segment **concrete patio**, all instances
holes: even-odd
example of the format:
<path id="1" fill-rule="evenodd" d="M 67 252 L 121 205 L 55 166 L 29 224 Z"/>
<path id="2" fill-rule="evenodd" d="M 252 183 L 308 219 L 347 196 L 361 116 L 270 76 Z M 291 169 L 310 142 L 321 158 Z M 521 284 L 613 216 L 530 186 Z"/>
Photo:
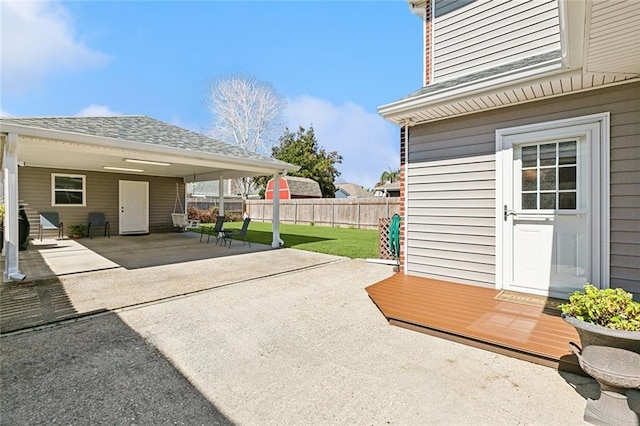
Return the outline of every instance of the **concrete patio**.
<path id="1" fill-rule="evenodd" d="M 599 397 L 596 381 L 389 325 L 363 289 L 393 274 L 392 267 L 292 249 L 274 250 L 264 246 L 222 248 L 198 243 L 198 235 L 170 234 L 129 240 L 116 238 L 57 242 L 62 248 L 53 249 L 48 242 L 34 261 L 46 263 L 51 271 L 66 265 L 67 274 L 28 283 L 3 285 L 2 301 L 17 300 L 9 319 L 3 310 L 0 355 L 3 390 L 0 396 L 4 420 L 13 424 L 38 424 L 54 419 L 62 423 L 155 424 L 363 424 L 581 424 L 586 397 Z M 629 399 L 637 411 L 640 401 L 636 392 Z M 85 270 L 76 265 L 72 259 L 81 259 Z M 68 309 L 55 311 L 55 302 Z"/>
<path id="2" fill-rule="evenodd" d="M 115 236 L 107 238 L 57 240 L 53 239 L 34 240 L 27 251 L 20 252 L 20 265 L 27 278 L 24 282 L 3 284 L 0 288 L 0 332 L 4 333 L 56 321 L 182 295 L 316 265 L 341 259 L 333 256 L 325 257 L 299 250 L 287 250 L 283 261 L 272 262 L 270 253 L 274 250 L 269 246 L 258 244 L 245 245 L 235 240 L 230 247 L 200 241 L 199 233 L 182 233 L 164 233 L 136 236 Z"/>

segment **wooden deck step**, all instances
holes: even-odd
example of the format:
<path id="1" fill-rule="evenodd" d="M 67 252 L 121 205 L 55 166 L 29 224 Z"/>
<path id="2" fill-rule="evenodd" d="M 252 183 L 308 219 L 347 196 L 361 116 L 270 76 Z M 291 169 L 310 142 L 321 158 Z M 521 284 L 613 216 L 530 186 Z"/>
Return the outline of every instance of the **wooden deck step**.
<path id="1" fill-rule="evenodd" d="M 559 311 L 494 299 L 499 291 L 492 289 L 406 275 L 399 273 L 387 279 L 365 288 L 370 297 L 391 324 L 433 335 L 521 359 L 574 373 L 583 374 L 574 355 L 570 353 L 568 345 L 570 341 L 580 343 L 579 338 L 574 328 L 562 320 Z"/>

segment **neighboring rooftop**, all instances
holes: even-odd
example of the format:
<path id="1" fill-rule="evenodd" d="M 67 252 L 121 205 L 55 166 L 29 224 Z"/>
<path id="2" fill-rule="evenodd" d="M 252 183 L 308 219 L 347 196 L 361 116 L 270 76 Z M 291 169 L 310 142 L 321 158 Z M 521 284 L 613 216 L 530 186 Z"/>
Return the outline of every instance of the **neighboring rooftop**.
<path id="1" fill-rule="evenodd" d="M 336 189 L 344 192 L 347 197 L 352 197 L 361 198 L 370 197 L 374 195 L 362 186 L 352 183 L 339 183 L 335 185 Z"/>
<path id="2" fill-rule="evenodd" d="M 284 176 L 283 179 L 285 179 L 287 182 L 291 196 L 298 196 L 313 197 L 322 198 L 322 193 L 319 184 L 315 181 L 311 179 L 307 178 L 291 176 Z"/>

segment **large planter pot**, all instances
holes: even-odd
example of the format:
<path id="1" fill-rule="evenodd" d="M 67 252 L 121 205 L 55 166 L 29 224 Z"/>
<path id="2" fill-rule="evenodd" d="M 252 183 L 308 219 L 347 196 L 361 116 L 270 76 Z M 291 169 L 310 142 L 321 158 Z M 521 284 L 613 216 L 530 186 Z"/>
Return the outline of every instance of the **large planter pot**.
<path id="1" fill-rule="evenodd" d="M 627 395 L 627 390 L 640 388 L 640 332 L 610 329 L 605 327 L 582 321 L 563 313 L 562 318 L 568 323 L 575 327 L 580 337 L 582 348 L 577 347 L 573 342 L 569 344 L 573 352 L 578 358 L 581 368 L 588 374 L 596 379 L 600 385 L 600 398 L 596 400 L 588 399 L 584 414 L 584 421 L 598 425 L 625 426 L 640 426 L 640 415 L 631 410 L 628 404 Z"/>
<path id="2" fill-rule="evenodd" d="M 590 345 L 606 346 L 618 348 L 640 353 L 640 332 L 621 330 L 616 330 L 579 320 L 574 317 L 562 313 L 563 320 L 575 327 L 581 340 L 581 345 L 583 349 Z"/>

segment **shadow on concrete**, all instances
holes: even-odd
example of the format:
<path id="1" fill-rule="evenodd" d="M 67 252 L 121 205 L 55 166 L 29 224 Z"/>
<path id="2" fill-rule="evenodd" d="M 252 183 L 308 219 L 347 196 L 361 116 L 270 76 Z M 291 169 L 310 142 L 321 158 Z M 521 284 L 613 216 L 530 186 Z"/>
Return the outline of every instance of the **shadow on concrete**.
<path id="1" fill-rule="evenodd" d="M 117 268 L 134 269 L 173 264 L 232 256 L 240 254 L 270 250 L 270 246 L 259 244 L 246 245 L 239 241 L 234 241 L 231 247 L 215 244 L 215 238 L 208 245 L 205 240 L 200 243 L 200 234 L 191 232 L 181 233 L 173 232 L 142 235 L 85 238 L 75 240 L 69 239 L 36 241 L 32 240 L 27 250 L 19 252 L 20 271 L 27 276 L 27 282 L 86 272 L 99 271 Z M 0 269 L 4 270 L 4 256 L 0 260 Z"/>
<path id="2" fill-rule="evenodd" d="M 190 383 L 160 352 L 113 313 L 109 313 L 88 319 L 55 327 L 2 337 L 0 348 L 2 390 L 0 397 L 3 424 L 125 424 L 192 424 L 227 425 L 232 423 Z"/>
<path id="3" fill-rule="evenodd" d="M 73 306 L 63 286 L 57 278 L 44 280 L 37 280 L 26 283 L 4 283 L 0 288 L 0 333 L 6 333 L 51 323 L 80 316 Z M 88 312 L 81 315 L 89 315 L 96 312 Z"/>
<path id="4" fill-rule="evenodd" d="M 284 247 L 291 248 L 309 243 L 325 241 L 335 241 L 335 239 L 317 237 L 287 233 L 280 233 L 281 239 L 285 241 Z M 272 240 L 272 233 L 263 231 L 253 231 L 249 229 L 247 232 L 247 239 L 251 241 L 256 241 L 263 244 L 270 245 Z M 235 245 L 239 244 L 242 245 L 242 241 L 238 241 L 234 240 L 233 244 Z"/>
<path id="5" fill-rule="evenodd" d="M 561 371 L 559 371 L 560 376 L 582 397 L 586 400 L 598 400 L 600 397 L 600 386 L 596 380 L 586 375 L 578 375 Z M 631 410 L 635 412 L 640 420 L 640 389 L 631 389 L 627 391 L 627 402 Z"/>
<path id="6" fill-rule="evenodd" d="M 235 241 L 231 247 L 215 243 L 215 239 L 211 239 L 208 244 L 205 237 L 200 242 L 200 234 L 191 232 L 180 233 L 174 232 L 143 235 L 117 236 L 109 238 L 104 237 L 89 239 L 85 238 L 77 240 L 79 244 L 125 269 L 134 269 L 173 264 L 238 255 L 246 253 L 270 250 L 270 246 L 260 244 L 244 245 L 240 242 Z"/>

